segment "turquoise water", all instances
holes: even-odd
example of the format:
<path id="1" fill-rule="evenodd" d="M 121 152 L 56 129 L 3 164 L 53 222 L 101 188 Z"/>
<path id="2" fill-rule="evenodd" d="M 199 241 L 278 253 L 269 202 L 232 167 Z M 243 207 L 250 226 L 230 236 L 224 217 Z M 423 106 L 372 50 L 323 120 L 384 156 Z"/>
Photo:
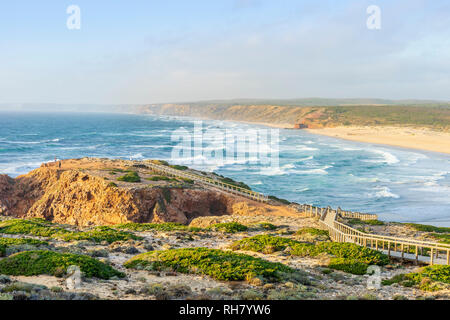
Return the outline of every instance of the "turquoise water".
<path id="1" fill-rule="evenodd" d="M 201 169 L 210 170 L 246 183 L 255 190 L 300 203 L 309 203 L 321 206 L 341 207 L 345 209 L 378 214 L 383 220 L 422 222 L 450 227 L 450 156 L 442 154 L 416 151 L 347 141 L 313 135 L 303 131 L 280 130 L 279 168 L 266 167 L 251 158 L 246 161 L 226 161 L 224 165 L 201 164 L 195 157 L 173 159 L 172 148 L 180 142 L 171 140 L 172 133 L 181 127 L 192 133 L 194 125 L 192 120 L 172 117 L 157 117 L 142 115 L 108 114 L 77 114 L 13 113 L 1 112 L 0 117 L 0 173 L 16 176 L 38 167 L 41 163 L 58 158 L 102 157 L 132 159 L 163 159 L 179 164 L 184 164 Z M 264 128 L 260 126 L 222 121 L 203 121 L 203 129 L 227 129 L 232 132 L 241 129 Z M 194 165 L 188 160 L 197 160 Z"/>

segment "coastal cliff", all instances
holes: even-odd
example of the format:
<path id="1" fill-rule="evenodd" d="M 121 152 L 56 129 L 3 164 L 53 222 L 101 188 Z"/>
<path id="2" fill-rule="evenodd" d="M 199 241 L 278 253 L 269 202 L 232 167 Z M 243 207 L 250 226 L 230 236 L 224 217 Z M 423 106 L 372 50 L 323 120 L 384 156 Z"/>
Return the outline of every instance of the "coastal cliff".
<path id="1" fill-rule="evenodd" d="M 132 112 L 144 114 L 178 116 L 185 116 L 217 120 L 228 120 L 269 124 L 275 126 L 287 128 L 299 127 L 312 129 L 329 128 L 343 126 L 347 127 L 358 126 L 392 126 L 426 128 L 447 133 L 450 129 L 450 106 L 446 103 L 439 104 L 427 103 L 416 104 L 409 102 L 402 104 L 387 104 L 383 101 L 335 101 L 335 105 L 323 105 L 324 101 L 318 100 L 315 105 L 301 103 L 297 104 L 282 104 L 255 102 L 256 103 L 228 102 L 205 102 L 177 104 L 151 104 L 130 108 Z"/>
<path id="2" fill-rule="evenodd" d="M 4 215 L 23 218 L 43 218 L 50 221 L 81 226 L 102 225 L 110 225 L 131 222 L 143 223 L 150 222 L 174 222 L 186 224 L 196 217 L 244 214 L 276 213 L 281 210 L 290 210 L 268 205 L 263 205 L 237 196 L 224 193 L 217 190 L 207 189 L 195 183 L 174 178 L 162 177 L 132 161 L 97 159 L 86 159 L 61 161 L 61 167 L 56 163 L 43 164 L 41 167 L 15 179 L 4 175 L 0 175 L 0 215 Z M 132 172 L 140 180 L 131 182 L 121 178 Z"/>

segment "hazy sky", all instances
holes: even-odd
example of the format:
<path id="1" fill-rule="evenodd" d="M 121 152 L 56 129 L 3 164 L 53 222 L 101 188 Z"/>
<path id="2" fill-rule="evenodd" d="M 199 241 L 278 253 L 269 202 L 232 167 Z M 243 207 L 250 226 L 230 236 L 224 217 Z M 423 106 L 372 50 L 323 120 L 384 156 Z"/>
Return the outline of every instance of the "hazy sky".
<path id="1" fill-rule="evenodd" d="M 142 103 L 240 98 L 356 97 L 440 99 L 450 100 L 450 0 L 279 0 L 206 0 L 160 1 L 107 0 L 47 0 L 33 1 L 15 0 L 0 2 L 0 102 L 105 103 Z M 66 26 L 67 6 L 77 4 L 81 10 L 81 30 L 69 30 Z M 369 30 L 365 24 L 368 17 L 366 10 L 369 5 L 378 5 L 381 9 L 381 30 Z"/>

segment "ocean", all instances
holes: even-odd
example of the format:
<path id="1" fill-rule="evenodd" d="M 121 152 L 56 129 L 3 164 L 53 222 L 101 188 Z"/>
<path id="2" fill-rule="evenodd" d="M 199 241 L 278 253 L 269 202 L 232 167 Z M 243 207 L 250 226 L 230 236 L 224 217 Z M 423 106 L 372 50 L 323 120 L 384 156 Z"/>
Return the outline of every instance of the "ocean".
<path id="1" fill-rule="evenodd" d="M 208 138 L 204 139 L 205 146 L 193 146 L 193 154 L 182 157 L 174 157 L 173 150 L 181 142 L 174 138 L 174 133 L 185 132 L 194 134 L 195 120 L 177 117 L 160 117 L 145 115 L 84 113 L 34 113 L 0 112 L 0 174 L 7 174 L 13 177 L 26 173 L 55 158 L 62 159 L 88 157 L 116 158 L 140 160 L 145 159 L 163 159 L 175 164 L 187 165 L 198 169 L 210 171 L 244 182 L 256 191 L 297 202 L 377 214 L 384 221 L 415 222 L 450 227 L 450 155 L 355 142 L 314 135 L 302 130 L 279 129 L 279 164 L 274 167 L 249 156 L 244 159 L 228 159 L 219 163 L 205 160 L 205 155 L 196 153 L 195 148 L 213 153 L 227 151 L 228 146 L 214 145 L 212 149 L 208 149 Z M 246 132 L 254 130 L 269 130 L 263 126 L 225 121 L 203 120 L 202 125 L 203 132 L 209 132 L 209 139 L 218 138 L 216 132 Z M 273 145 L 258 145 L 273 151 Z"/>

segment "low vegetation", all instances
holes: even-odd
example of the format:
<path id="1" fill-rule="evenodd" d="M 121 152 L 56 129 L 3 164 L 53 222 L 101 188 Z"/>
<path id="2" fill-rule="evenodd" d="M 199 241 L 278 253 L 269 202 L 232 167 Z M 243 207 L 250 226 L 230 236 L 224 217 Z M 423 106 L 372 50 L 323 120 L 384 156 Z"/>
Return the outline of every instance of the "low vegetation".
<path id="1" fill-rule="evenodd" d="M 8 250 L 9 251 L 23 251 L 20 249 L 27 248 L 35 248 L 48 245 L 48 242 L 33 239 L 23 238 L 6 238 L 0 237 L 0 257 L 2 257 L 6 255 Z"/>
<path id="2" fill-rule="evenodd" d="M 5 220 L 7 221 L 0 222 L 0 233 L 7 234 L 20 234 L 36 236 L 45 237 L 51 237 L 56 234 L 60 234 L 69 233 L 69 231 L 43 219 L 32 219 L 28 220 L 18 219 Z"/>
<path id="3" fill-rule="evenodd" d="M 138 255 L 125 263 L 124 266 L 128 268 L 152 270 L 165 270 L 169 269 L 177 272 L 199 274 L 207 275 L 218 280 L 238 281 L 247 280 L 260 276 L 272 280 L 279 280 L 283 273 L 291 273 L 295 271 L 291 268 L 280 263 L 275 263 L 246 255 L 214 249 L 202 248 L 184 248 L 150 252 Z"/>
<path id="4" fill-rule="evenodd" d="M 431 236 L 433 239 L 439 241 L 437 242 L 443 243 L 450 244 L 450 234 L 442 233 L 432 233 L 428 236 Z"/>
<path id="5" fill-rule="evenodd" d="M 186 226 L 178 223 L 173 223 L 170 222 L 166 223 L 128 223 L 116 225 L 111 228 L 123 230 L 129 230 L 137 232 L 150 231 L 148 230 L 163 231 L 191 231 L 193 232 L 202 231 L 202 229 L 193 227 Z"/>
<path id="6" fill-rule="evenodd" d="M 149 181 L 176 181 L 176 179 L 170 178 L 166 176 L 151 176 L 153 177 L 145 178 L 145 179 Z"/>
<path id="7" fill-rule="evenodd" d="M 397 275 L 390 279 L 381 282 L 385 285 L 391 285 L 397 283 L 406 287 L 417 287 L 422 290 L 427 291 L 436 291 L 445 288 L 449 288 L 450 282 L 450 265 L 434 265 L 422 268 L 417 272 Z"/>
<path id="8" fill-rule="evenodd" d="M 315 228 L 309 227 L 305 227 L 300 229 L 296 232 L 296 235 L 301 235 L 308 234 L 318 236 L 329 236 L 329 232 L 327 230 L 323 230 Z"/>
<path id="9" fill-rule="evenodd" d="M 291 203 L 291 202 L 285 199 L 282 199 L 272 195 L 271 196 L 270 194 L 269 199 L 274 201 L 279 202 L 285 205 L 290 205 Z"/>
<path id="10" fill-rule="evenodd" d="M 174 169 L 184 171 L 190 169 L 186 166 L 178 165 L 169 165 L 169 167 Z"/>
<path id="11" fill-rule="evenodd" d="M 245 189 L 250 190 L 252 189 L 249 186 L 242 182 L 238 182 L 232 179 L 233 178 L 226 177 L 222 175 L 216 173 L 212 173 L 222 182 L 228 184 Z"/>
<path id="12" fill-rule="evenodd" d="M 122 176 L 117 179 L 119 181 L 127 182 L 132 183 L 136 183 L 141 182 L 141 180 L 139 174 L 135 171 L 131 171 Z"/>
<path id="13" fill-rule="evenodd" d="M 109 243 L 117 241 L 125 241 L 131 239 L 136 240 L 141 238 L 131 233 L 123 231 L 116 230 L 112 228 L 104 226 L 96 227 L 90 230 L 84 231 L 74 231 L 68 230 L 50 222 L 40 219 L 32 219 L 28 220 L 18 219 L 5 220 L 7 221 L 0 222 L 0 233 L 9 234 L 16 234 L 37 236 L 62 240 L 67 241 L 87 240 L 99 243 L 105 241 Z"/>
<path id="14" fill-rule="evenodd" d="M 367 270 L 369 265 L 360 261 L 356 259 L 336 258 L 331 258 L 330 263 L 329 262 L 328 267 L 336 270 L 345 271 L 343 272 L 359 275 L 363 275 L 367 273 Z"/>
<path id="15" fill-rule="evenodd" d="M 4 259 L 0 260 L 0 274 L 11 275 L 16 275 L 31 276 L 45 274 L 56 276 L 62 276 L 67 270 L 67 268 L 73 265 L 78 266 L 83 273 L 85 277 L 95 277 L 103 279 L 109 279 L 113 277 L 126 277 L 123 273 L 116 270 L 110 266 L 103 263 L 89 256 L 74 254 L 53 252 L 51 251 L 39 250 L 37 251 L 28 251 L 15 254 Z"/>
<path id="16" fill-rule="evenodd" d="M 301 244 L 300 242 L 290 239 L 286 238 L 267 235 L 259 235 L 252 237 L 243 239 L 235 242 L 231 245 L 231 249 L 236 250 L 252 251 L 256 252 L 267 253 L 272 253 L 277 251 L 281 251 L 289 247 Z"/>
<path id="17" fill-rule="evenodd" d="M 310 242 L 325 241 L 326 241 L 330 240 L 328 231 L 310 227 L 305 227 L 300 229 L 295 233 L 295 237 L 296 239 Z"/>
<path id="18" fill-rule="evenodd" d="M 450 228 L 448 227 L 438 227 L 429 225 L 417 224 L 412 223 L 408 223 L 404 225 L 406 225 L 418 231 L 428 232 L 441 233 L 450 233 Z"/>
<path id="19" fill-rule="evenodd" d="M 273 252 L 285 250 L 294 256 L 302 256 L 317 257 L 322 254 L 328 254 L 340 259 L 331 259 L 330 267 L 352 273 L 360 274 L 364 268 L 364 274 L 368 265 L 372 264 L 381 265 L 385 265 L 389 263 L 388 257 L 380 252 L 348 243 L 323 242 L 314 244 L 310 243 L 304 243 L 287 238 L 268 235 L 258 235 L 253 237 L 243 239 L 235 242 L 230 246 L 234 250 L 242 250 L 259 252 L 268 254 Z M 366 265 L 363 267 L 362 264 Z"/>
<path id="20" fill-rule="evenodd" d="M 254 224 L 252 227 L 259 229 L 268 230 L 272 231 L 277 229 L 278 228 L 277 226 L 272 224 L 268 222 L 261 222 Z"/>
<path id="21" fill-rule="evenodd" d="M 218 231 L 228 233 L 233 233 L 247 231 L 248 227 L 239 223 L 235 222 L 229 222 L 227 223 L 221 223 L 215 224 L 209 227 L 209 229 L 216 231 Z"/>
<path id="22" fill-rule="evenodd" d="M 374 225 L 372 226 L 380 225 L 384 225 L 386 224 L 382 221 L 378 220 L 362 220 L 354 218 L 355 219 L 350 219 L 346 222 L 349 224 L 353 226 L 354 225 Z"/>
<path id="23" fill-rule="evenodd" d="M 53 237 L 66 241 L 72 241 L 87 240 L 92 241 L 98 243 L 104 242 L 112 243 L 117 241 L 136 240 L 142 239 L 142 238 L 128 232 L 116 230 L 112 228 L 105 226 L 100 226 L 87 231 L 66 233 L 62 234 L 58 234 Z"/>

